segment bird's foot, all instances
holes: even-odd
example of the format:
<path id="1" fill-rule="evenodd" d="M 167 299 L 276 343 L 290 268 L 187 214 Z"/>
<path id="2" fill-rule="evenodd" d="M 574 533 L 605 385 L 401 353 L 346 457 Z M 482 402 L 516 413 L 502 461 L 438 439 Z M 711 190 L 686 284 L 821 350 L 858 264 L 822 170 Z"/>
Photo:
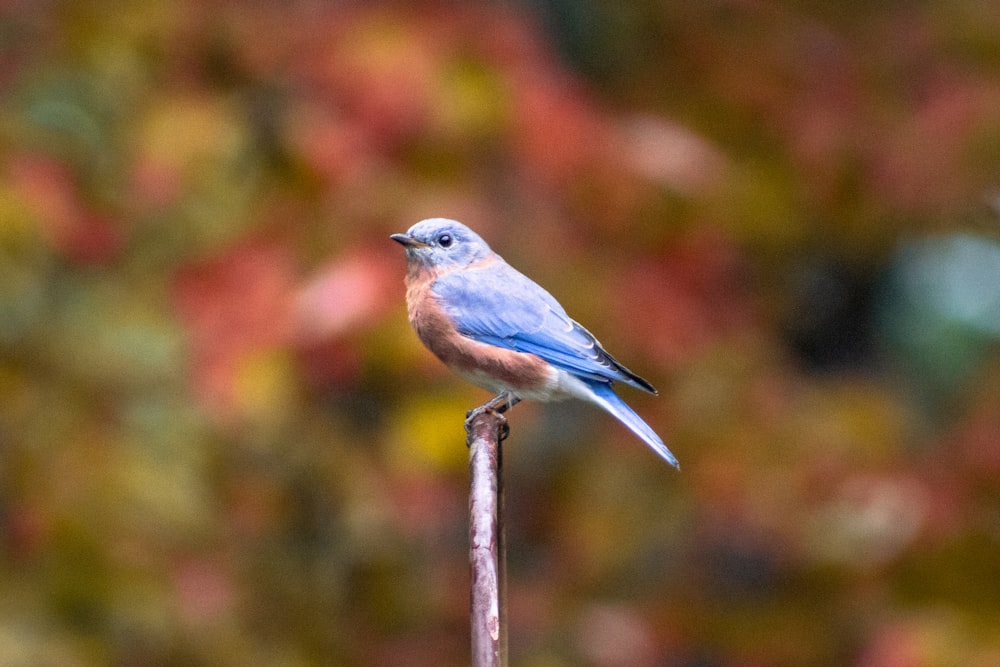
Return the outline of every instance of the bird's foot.
<path id="1" fill-rule="evenodd" d="M 487 412 L 495 414 L 499 419 L 499 426 L 498 441 L 503 442 L 509 435 L 510 430 L 506 419 L 503 414 L 512 407 L 518 403 L 521 399 L 507 392 L 503 392 L 484 404 L 467 412 L 465 423 L 465 428 L 468 433 L 475 418 L 482 414 Z"/>
<path id="2" fill-rule="evenodd" d="M 501 414 L 505 413 L 522 400 L 518 397 L 507 393 L 500 395 L 492 400 L 491 403 L 497 401 L 502 398 L 503 399 L 495 409 L 496 412 Z"/>
<path id="3" fill-rule="evenodd" d="M 468 412 L 465 422 L 465 428 L 468 433 L 471 429 L 472 423 L 478 416 L 484 413 L 490 413 L 496 416 L 498 420 L 498 442 L 504 441 L 509 435 L 510 429 L 506 418 L 499 409 L 483 405 Z"/>

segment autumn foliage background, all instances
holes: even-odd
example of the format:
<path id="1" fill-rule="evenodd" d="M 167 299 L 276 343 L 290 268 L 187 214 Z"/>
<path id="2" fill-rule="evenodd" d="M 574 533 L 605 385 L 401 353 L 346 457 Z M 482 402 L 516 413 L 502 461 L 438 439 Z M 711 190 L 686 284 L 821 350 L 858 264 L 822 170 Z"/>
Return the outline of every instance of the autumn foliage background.
<path id="1" fill-rule="evenodd" d="M 474 227 L 509 261 L 545 286 L 620 359 L 660 388 L 660 397 L 622 392 L 667 440 L 684 468 L 675 473 L 603 412 L 577 403 L 517 406 L 506 450 L 511 664 L 540 666 L 1000 665 L 1000 43 L 1000 11 L 993 3 L 736 1 L 475 3 L 25 2 L 0 3 L 0 663 L 7 665 L 462 665 L 468 661 L 465 411 L 488 397 L 452 376 L 420 346 L 404 319 L 402 251 L 387 236 L 427 216 L 457 217 Z"/>

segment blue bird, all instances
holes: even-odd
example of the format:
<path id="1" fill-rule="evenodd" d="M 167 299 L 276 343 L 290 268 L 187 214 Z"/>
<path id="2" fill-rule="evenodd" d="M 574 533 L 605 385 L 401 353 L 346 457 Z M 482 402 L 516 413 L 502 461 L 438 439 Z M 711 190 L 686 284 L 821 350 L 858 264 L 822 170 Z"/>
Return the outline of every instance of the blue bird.
<path id="1" fill-rule="evenodd" d="M 621 382 L 656 395 L 652 385 L 622 365 L 604 350 L 593 335 L 567 315 L 562 306 L 544 289 L 509 265 L 480 236 L 458 221 L 434 217 L 414 224 L 405 234 L 394 234 L 390 237 L 405 247 L 407 259 L 406 296 L 409 320 L 423 344 L 450 368 L 472 383 L 498 395 L 483 407 L 502 411 L 523 399 L 549 401 L 572 397 L 594 403 L 613 415 L 671 465 L 679 468 L 677 460 L 658 435 L 613 391 L 613 383 Z"/>

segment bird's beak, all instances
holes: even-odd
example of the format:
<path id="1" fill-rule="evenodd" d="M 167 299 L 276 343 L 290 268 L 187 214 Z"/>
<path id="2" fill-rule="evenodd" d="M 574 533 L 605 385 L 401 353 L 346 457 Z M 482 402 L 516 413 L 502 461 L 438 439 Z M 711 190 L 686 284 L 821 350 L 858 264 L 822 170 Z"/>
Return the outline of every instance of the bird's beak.
<path id="1" fill-rule="evenodd" d="M 390 238 L 407 248 L 422 248 L 427 247 L 429 245 L 406 234 L 397 233 L 390 236 Z"/>

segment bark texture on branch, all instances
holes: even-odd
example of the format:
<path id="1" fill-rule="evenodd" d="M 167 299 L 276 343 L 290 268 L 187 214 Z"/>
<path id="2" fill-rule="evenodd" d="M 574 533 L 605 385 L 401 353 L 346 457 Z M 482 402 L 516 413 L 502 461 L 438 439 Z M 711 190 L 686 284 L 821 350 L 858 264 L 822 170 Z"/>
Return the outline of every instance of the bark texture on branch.
<path id="1" fill-rule="evenodd" d="M 503 505 L 502 480 L 501 429 L 506 426 L 504 417 L 491 411 L 486 411 L 475 416 L 469 424 L 467 442 L 470 453 L 469 535 L 470 549 L 471 597 L 470 621 L 471 625 L 472 666 L 477 667 L 500 667 L 506 664 L 505 565 L 502 514 Z"/>

